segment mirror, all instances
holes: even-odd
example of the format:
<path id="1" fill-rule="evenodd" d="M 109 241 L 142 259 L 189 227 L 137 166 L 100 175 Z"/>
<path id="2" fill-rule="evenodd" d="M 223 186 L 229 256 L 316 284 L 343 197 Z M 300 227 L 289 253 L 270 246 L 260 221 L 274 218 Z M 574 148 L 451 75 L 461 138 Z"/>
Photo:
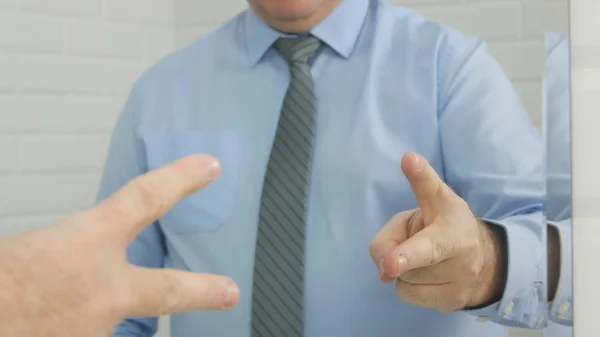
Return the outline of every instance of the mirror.
<path id="1" fill-rule="evenodd" d="M 573 321 L 571 227 L 571 133 L 570 66 L 568 0 L 546 1 L 545 6 L 546 48 L 545 85 L 544 134 L 546 145 L 546 166 L 547 176 L 545 213 L 548 223 L 548 281 L 550 294 L 549 301 L 549 322 L 545 332 L 545 337 L 571 337 L 573 333 L 572 327 Z"/>
<path id="2" fill-rule="evenodd" d="M 239 307 L 229 312 L 196 311 L 165 318 L 131 317 L 117 329 L 126 336 L 185 337 L 196 334 L 220 336 L 324 336 L 521 337 L 538 336 L 547 322 L 546 226 L 542 218 L 544 184 L 541 129 L 543 105 L 554 106 L 541 97 L 545 46 L 541 0 L 454 1 L 406 0 L 344 0 L 311 32 L 320 40 L 304 39 L 296 47 L 274 41 L 311 20 L 288 20 L 299 11 L 290 1 L 256 0 L 252 11 L 243 0 L 215 2 L 187 0 L 98 0 L 80 1 L 0 0 L 0 234 L 7 235 L 51 224 L 66 215 L 95 204 L 138 175 L 195 152 L 207 152 L 221 160 L 222 174 L 209 188 L 191 195 L 140 235 L 128 250 L 128 260 L 137 265 L 230 275 L 242 291 Z M 421 154 L 434 170 L 420 170 L 409 151 Z M 297 1 L 298 7 L 327 3 L 319 0 Z M 265 11 L 277 16 L 272 29 L 265 21 Z M 403 274 L 384 282 L 391 268 Z"/>

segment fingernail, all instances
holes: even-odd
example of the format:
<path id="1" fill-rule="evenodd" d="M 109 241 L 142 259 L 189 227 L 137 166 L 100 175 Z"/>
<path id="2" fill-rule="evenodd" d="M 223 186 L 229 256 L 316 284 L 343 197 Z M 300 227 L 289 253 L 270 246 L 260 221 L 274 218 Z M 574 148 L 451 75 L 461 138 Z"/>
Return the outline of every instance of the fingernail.
<path id="1" fill-rule="evenodd" d="M 210 180 L 212 180 L 216 179 L 220 172 L 220 164 L 218 160 L 214 160 L 210 165 L 209 170 L 209 176 Z"/>
<path id="2" fill-rule="evenodd" d="M 420 155 L 416 154 L 415 155 L 415 161 L 414 159 L 415 165 L 415 170 L 418 171 L 422 171 L 424 167 L 424 161 Z"/>
<path id="3" fill-rule="evenodd" d="M 236 304 L 239 291 L 239 290 L 236 284 L 232 281 L 230 281 L 226 291 L 224 302 L 226 308 L 230 308 L 234 306 Z"/>
<path id="4" fill-rule="evenodd" d="M 384 275 L 384 259 L 381 259 L 378 264 L 378 268 L 380 272 L 380 278 L 382 279 Z"/>
<path id="5" fill-rule="evenodd" d="M 407 258 L 404 255 L 400 255 L 397 262 L 398 270 L 398 276 L 399 276 L 405 272 L 407 270 L 408 266 L 408 262 Z"/>

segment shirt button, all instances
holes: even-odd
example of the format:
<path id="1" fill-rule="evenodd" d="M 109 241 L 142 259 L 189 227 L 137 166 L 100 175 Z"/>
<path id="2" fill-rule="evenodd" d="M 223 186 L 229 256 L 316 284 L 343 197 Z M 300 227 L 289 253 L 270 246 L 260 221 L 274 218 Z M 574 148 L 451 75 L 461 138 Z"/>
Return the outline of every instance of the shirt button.
<path id="1" fill-rule="evenodd" d="M 509 305 L 505 308 L 504 313 L 507 315 L 511 313 L 512 313 L 513 309 L 514 309 L 515 305 L 514 301 L 511 301 Z"/>
<path id="2" fill-rule="evenodd" d="M 481 317 L 477 317 L 476 320 L 478 322 L 482 322 L 480 323 L 487 322 L 489 321 L 489 318 L 485 316 L 479 316 Z"/>
<path id="3" fill-rule="evenodd" d="M 570 303 L 566 301 L 562 303 L 559 309 L 559 313 L 562 315 L 564 315 L 566 313 L 570 306 Z"/>

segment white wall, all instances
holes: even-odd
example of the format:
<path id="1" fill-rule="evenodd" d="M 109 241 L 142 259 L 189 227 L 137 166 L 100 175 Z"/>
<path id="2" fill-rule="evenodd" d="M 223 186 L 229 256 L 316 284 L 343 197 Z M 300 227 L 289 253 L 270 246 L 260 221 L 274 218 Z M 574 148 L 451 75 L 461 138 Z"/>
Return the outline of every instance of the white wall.
<path id="1" fill-rule="evenodd" d="M 546 30 L 558 33 L 569 34 L 569 0 L 545 0 L 544 6 L 545 16 L 543 26 Z"/>
<path id="2" fill-rule="evenodd" d="M 92 204 L 96 191 L 105 151 L 112 126 L 131 84 L 141 71 L 160 57 L 174 48 L 173 19 L 173 0 L 0 0 L 0 234 L 8 234 L 51 223 L 63 215 Z"/>

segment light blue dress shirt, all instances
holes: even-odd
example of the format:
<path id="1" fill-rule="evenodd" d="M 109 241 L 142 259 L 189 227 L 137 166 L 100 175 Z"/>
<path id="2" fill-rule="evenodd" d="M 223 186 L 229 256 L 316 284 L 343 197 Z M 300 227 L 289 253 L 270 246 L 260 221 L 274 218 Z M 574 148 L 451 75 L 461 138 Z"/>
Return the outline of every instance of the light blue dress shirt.
<path id="1" fill-rule="evenodd" d="M 570 74 L 569 41 L 566 35 L 552 33 L 546 33 L 546 55 L 545 86 L 546 106 L 544 120 L 546 122 L 545 133 L 547 148 L 547 191 L 545 211 L 549 224 L 558 229 L 561 247 L 561 266 L 560 279 L 554 300 L 550 305 L 549 317 L 551 321 L 545 334 L 549 337 L 555 337 L 572 336 L 573 311 L 572 298 L 572 255 L 571 226 L 572 207 L 571 198 L 571 171 L 570 92 Z"/>
<path id="2" fill-rule="evenodd" d="M 478 40 L 428 20 L 407 9 L 392 6 L 380 0 L 344 0 L 329 17 L 311 31 L 327 45 L 312 60 L 319 114 L 307 229 L 305 296 L 305 336 L 310 337 L 452 337 L 507 336 L 506 326 L 480 322 L 480 315 L 505 325 L 534 326 L 542 323 L 545 306 L 545 254 L 541 216 L 543 188 L 542 140 L 504 73 Z M 101 201 L 135 176 L 193 153 L 211 153 L 220 159 L 223 173 L 215 183 L 185 199 L 140 235 L 127 251 L 130 262 L 147 267 L 166 267 L 229 275 L 238 283 L 242 295 L 238 306 L 230 312 L 194 312 L 175 315 L 171 318 L 172 337 L 249 337 L 254 250 L 262 182 L 289 76 L 286 61 L 269 46 L 282 35 L 265 24 L 255 13 L 248 9 L 189 46 L 164 59 L 138 79 L 115 129 L 99 194 Z M 395 213 L 417 207 L 417 202 L 400 168 L 401 157 L 408 151 L 415 151 L 426 157 L 441 176 L 483 218 L 506 229 L 508 241 L 508 279 L 503 299 L 483 309 L 447 314 L 406 304 L 396 294 L 393 285 L 381 283 L 368 251 L 370 240 Z M 120 324 L 115 336 L 151 336 L 157 328 L 157 318 L 131 318 Z"/>

